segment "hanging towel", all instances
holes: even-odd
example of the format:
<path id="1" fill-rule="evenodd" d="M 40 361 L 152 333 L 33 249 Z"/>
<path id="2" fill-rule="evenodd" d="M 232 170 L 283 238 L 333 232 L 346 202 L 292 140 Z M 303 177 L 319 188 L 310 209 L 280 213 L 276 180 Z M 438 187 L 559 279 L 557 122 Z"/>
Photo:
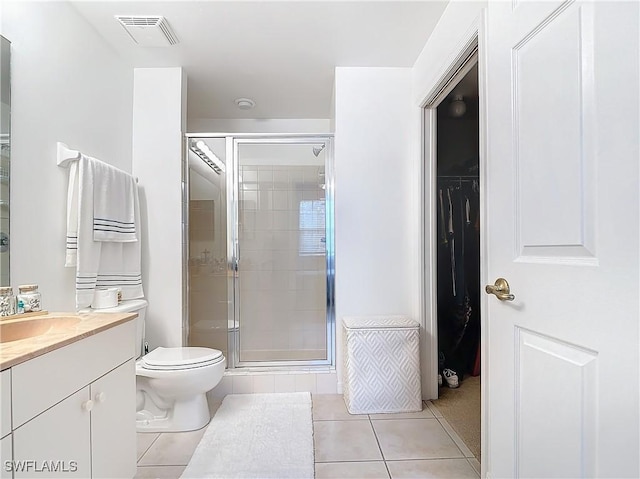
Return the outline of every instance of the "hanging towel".
<path id="1" fill-rule="evenodd" d="M 70 171 L 68 207 L 67 258 L 65 266 L 76 266 L 76 308 L 80 309 L 92 305 L 95 288 L 118 287 L 122 293 L 122 299 L 134 299 L 144 297 L 141 273 L 141 241 L 115 242 L 94 240 L 94 224 L 93 220 L 95 189 L 99 176 L 97 172 L 106 166 L 97 160 L 82 155 L 77 162 L 77 168 Z M 140 231 L 140 215 L 137 185 L 132 193 L 134 231 Z M 72 245 L 75 233 L 75 251 Z"/>
<path id="2" fill-rule="evenodd" d="M 134 192 L 137 187 L 135 180 L 131 175 L 100 161 L 89 158 L 94 172 L 93 237 L 94 241 L 129 242 L 137 241 L 134 208 Z"/>
<path id="3" fill-rule="evenodd" d="M 78 205 L 79 183 L 79 173 L 78 162 L 74 161 L 69 168 L 69 182 L 67 200 L 67 221 L 66 248 L 65 267 L 72 267 L 76 266 L 77 262 L 78 223 Z"/>

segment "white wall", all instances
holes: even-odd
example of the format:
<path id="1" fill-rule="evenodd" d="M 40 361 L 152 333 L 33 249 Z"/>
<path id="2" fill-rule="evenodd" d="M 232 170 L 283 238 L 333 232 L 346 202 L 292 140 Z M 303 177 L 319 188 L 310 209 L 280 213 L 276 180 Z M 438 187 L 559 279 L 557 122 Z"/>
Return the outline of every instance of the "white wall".
<path id="1" fill-rule="evenodd" d="M 188 119 L 188 132 L 191 133 L 328 133 L 332 131 L 329 119 Z"/>
<path id="2" fill-rule="evenodd" d="M 416 61 L 413 68 L 413 98 L 417 104 L 422 104 L 431 90 L 450 66 L 464 45 L 469 32 L 476 29 L 483 9 L 488 5 L 486 0 L 471 1 L 451 0 Z"/>
<path id="3" fill-rule="evenodd" d="M 182 346 L 183 245 L 182 230 L 182 136 L 186 122 L 186 76 L 181 68 L 136 68 L 134 73 L 133 128 L 133 173 L 139 180 L 143 229 L 143 255 L 142 264 L 145 293 L 149 303 L 146 319 L 146 336 L 151 348 L 159 346 L 172 347 Z"/>
<path id="4" fill-rule="evenodd" d="M 416 112 L 411 100 L 411 68 L 337 68 L 335 84 L 335 172 L 336 296 L 337 362 L 338 377 L 341 382 L 342 354 L 342 317 L 355 315 L 400 314 L 420 320 L 418 296 L 419 270 L 417 265 L 419 209 L 416 199 L 414 163 L 417 131 L 412 123 Z"/>
<path id="5" fill-rule="evenodd" d="M 65 2 L 2 1 L 2 34 L 12 42 L 12 133 L 11 198 L 11 282 L 14 287 L 23 283 L 38 283 L 43 296 L 43 306 L 50 310 L 75 310 L 75 273 L 73 268 L 64 268 L 66 223 L 65 217 L 68 170 L 56 167 L 56 142 L 60 141 L 124 170 L 131 171 L 131 114 L 133 73 L 70 5 Z"/>

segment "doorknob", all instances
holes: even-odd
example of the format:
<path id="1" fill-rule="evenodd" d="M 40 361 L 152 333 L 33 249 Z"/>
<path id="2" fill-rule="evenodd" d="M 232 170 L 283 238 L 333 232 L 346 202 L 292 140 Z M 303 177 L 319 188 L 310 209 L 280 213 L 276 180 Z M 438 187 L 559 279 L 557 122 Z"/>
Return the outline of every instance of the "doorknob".
<path id="1" fill-rule="evenodd" d="M 510 288 L 508 283 L 506 279 L 502 278 L 498 278 L 493 285 L 486 285 L 485 290 L 487 294 L 494 294 L 499 300 L 504 301 L 513 301 L 516 297 L 510 293 Z"/>

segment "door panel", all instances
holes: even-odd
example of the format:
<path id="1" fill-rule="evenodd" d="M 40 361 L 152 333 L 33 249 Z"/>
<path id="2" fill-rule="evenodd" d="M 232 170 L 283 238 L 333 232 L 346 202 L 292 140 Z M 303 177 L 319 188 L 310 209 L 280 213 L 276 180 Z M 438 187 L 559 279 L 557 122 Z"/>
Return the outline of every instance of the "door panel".
<path id="1" fill-rule="evenodd" d="M 639 419 L 639 393 L 637 367 L 639 360 L 639 309 L 638 156 L 639 8 L 637 2 L 516 2 L 489 2 L 487 20 L 487 125 L 488 139 L 486 204 L 486 284 L 502 276 L 509 281 L 515 301 L 503 301 L 488 296 L 482 315 L 487 319 L 487 450 L 487 472 L 494 477 L 638 477 Z"/>
<path id="2" fill-rule="evenodd" d="M 517 256 L 532 256 L 557 257 L 590 256 L 594 254 L 588 249 L 593 247 L 592 213 L 588 200 L 594 194 L 585 187 L 591 185 L 592 155 L 584 129 L 592 124 L 594 111 L 584 108 L 586 103 L 593 104 L 592 98 L 583 103 L 583 96 L 594 93 L 587 87 L 592 81 L 593 62 L 589 46 L 592 42 L 588 25 L 589 14 L 580 6 L 569 8 L 565 6 L 548 16 L 542 15 L 541 21 L 529 22 L 517 29 L 516 39 L 523 38 L 513 47 L 511 72 L 514 92 L 513 105 L 517 198 L 518 203 Z M 539 122 L 536 114 L 544 110 L 550 122 Z M 563 93 L 561 100 L 551 93 L 555 90 Z"/>
<path id="3" fill-rule="evenodd" d="M 516 452 L 519 471 L 526 471 L 526 477 L 556 477 L 560 478 L 575 477 L 575 472 L 580 470 L 579 477 L 591 477 L 595 475 L 594 449 L 596 426 L 596 409 L 594 393 L 597 389 L 597 354 L 558 340 L 516 327 L 516 383 L 518 387 L 516 402 L 516 433 L 518 448 Z M 554 384 L 554 400 L 549 400 L 550 373 L 563 378 L 562 384 Z"/>

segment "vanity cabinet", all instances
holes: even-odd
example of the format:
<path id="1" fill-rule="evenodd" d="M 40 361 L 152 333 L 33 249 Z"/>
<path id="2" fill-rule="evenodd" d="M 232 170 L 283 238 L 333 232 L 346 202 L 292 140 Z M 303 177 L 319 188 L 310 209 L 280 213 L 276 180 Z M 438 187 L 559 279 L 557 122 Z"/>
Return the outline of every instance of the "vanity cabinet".
<path id="1" fill-rule="evenodd" d="M 11 368 L 12 421 L 14 478 L 38 477 L 59 478 L 63 477 L 84 478 L 132 478 L 136 472 L 135 392 L 135 322 L 129 321 L 17 365 Z"/>
<path id="2" fill-rule="evenodd" d="M 90 389 L 94 404 L 91 414 L 92 474 L 93 478 L 112 478 L 133 477 L 136 473 L 137 450 L 136 437 L 136 416 L 135 361 L 131 359 L 116 369 L 91 384 Z"/>
<path id="3" fill-rule="evenodd" d="M 12 456 L 12 435 L 8 435 L 0 440 L 0 456 L 2 459 L 2 468 L 0 472 L 0 478 L 5 479 L 9 479 L 13 477 L 12 472 L 8 469 L 5 468 L 5 460 L 9 460 Z"/>
<path id="4" fill-rule="evenodd" d="M 5 460 L 11 460 L 12 456 L 11 416 L 11 370 L 5 370 L 0 373 L 0 462 L 0 479 L 9 479 L 13 477 L 11 471 L 5 467 Z"/>
<path id="5" fill-rule="evenodd" d="M 86 478 L 91 477 L 91 448 L 89 432 L 91 427 L 90 412 L 85 409 L 89 399 L 89 388 L 85 387 L 26 423 L 13 432 L 14 449 L 14 477 L 59 477 L 72 476 Z M 55 468 L 59 471 L 48 471 Z"/>

